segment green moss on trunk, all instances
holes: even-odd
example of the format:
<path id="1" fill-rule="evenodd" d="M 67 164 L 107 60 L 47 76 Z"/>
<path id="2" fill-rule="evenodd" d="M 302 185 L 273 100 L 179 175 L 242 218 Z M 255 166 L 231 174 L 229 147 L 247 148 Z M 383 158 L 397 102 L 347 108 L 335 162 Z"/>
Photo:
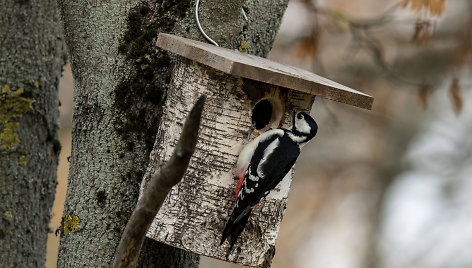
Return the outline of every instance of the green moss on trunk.
<path id="1" fill-rule="evenodd" d="M 128 16 L 127 28 L 118 49 L 133 66 L 132 73 L 117 84 L 115 92 L 115 102 L 120 109 L 120 120 L 116 120 L 115 129 L 126 142 L 128 150 L 132 151 L 137 139 L 144 141 L 147 155 L 152 149 L 160 115 L 150 111 L 159 109 L 163 102 L 171 74 L 171 58 L 164 52 L 156 48 L 155 44 L 158 32 L 171 32 L 177 19 L 185 15 L 190 6 L 190 1 L 170 1 L 165 4 L 145 2 L 131 10 Z"/>

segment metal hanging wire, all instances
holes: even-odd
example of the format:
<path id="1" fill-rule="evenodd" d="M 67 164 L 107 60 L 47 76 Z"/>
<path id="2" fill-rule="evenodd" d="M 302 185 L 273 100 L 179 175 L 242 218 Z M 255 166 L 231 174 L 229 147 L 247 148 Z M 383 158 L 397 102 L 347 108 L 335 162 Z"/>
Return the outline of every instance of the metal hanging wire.
<path id="1" fill-rule="evenodd" d="M 195 17 L 197 25 L 200 31 L 205 38 L 211 43 L 216 46 L 219 46 L 217 42 L 207 35 L 203 29 L 200 23 L 198 14 L 199 6 L 199 0 L 196 0 L 195 7 Z M 241 8 L 242 13 L 245 20 L 248 21 L 248 18 L 244 10 L 244 8 Z"/>

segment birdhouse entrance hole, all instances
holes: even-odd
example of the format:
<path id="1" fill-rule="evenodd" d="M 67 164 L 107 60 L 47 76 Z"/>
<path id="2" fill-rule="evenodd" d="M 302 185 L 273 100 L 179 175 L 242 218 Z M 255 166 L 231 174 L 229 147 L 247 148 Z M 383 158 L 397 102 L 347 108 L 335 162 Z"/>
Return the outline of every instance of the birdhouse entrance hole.
<path id="1" fill-rule="evenodd" d="M 262 129 L 269 124 L 272 114 L 272 106 L 271 102 L 267 99 L 263 99 L 256 103 L 256 104 L 252 111 L 252 121 L 256 129 L 258 130 Z"/>
<path id="2" fill-rule="evenodd" d="M 248 98 L 253 104 L 251 111 L 251 121 L 254 128 L 260 133 L 264 132 L 270 129 L 274 129 L 280 127 L 283 122 L 286 105 L 288 105 L 287 101 L 290 90 L 286 88 L 283 88 L 266 83 L 249 79 L 243 79 L 243 85 L 242 89 Z"/>
<path id="3" fill-rule="evenodd" d="M 281 100 L 275 97 L 267 97 L 261 99 L 257 102 L 252 110 L 252 114 L 251 116 L 252 122 L 256 130 L 262 132 L 272 128 L 273 129 L 278 128 L 282 118 L 284 110 Z"/>

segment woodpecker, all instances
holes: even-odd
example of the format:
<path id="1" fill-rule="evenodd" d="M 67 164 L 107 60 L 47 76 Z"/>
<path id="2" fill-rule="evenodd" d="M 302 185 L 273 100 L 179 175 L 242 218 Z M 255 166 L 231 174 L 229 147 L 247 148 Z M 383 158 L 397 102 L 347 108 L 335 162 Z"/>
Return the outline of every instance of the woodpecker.
<path id="1" fill-rule="evenodd" d="M 243 230 L 254 207 L 259 203 L 261 199 L 267 196 L 272 189 L 274 189 L 290 170 L 295 163 L 300 153 L 301 148 L 317 134 L 318 127 L 314 119 L 306 113 L 300 112 L 292 115 L 292 127 L 290 130 L 284 129 L 276 129 L 270 130 L 262 134 L 246 145 L 239 155 L 235 170 L 235 176 L 239 179 L 237 184 L 236 195 L 236 203 L 223 231 L 220 247 L 229 236 L 230 250 L 233 247 L 237 239 Z"/>

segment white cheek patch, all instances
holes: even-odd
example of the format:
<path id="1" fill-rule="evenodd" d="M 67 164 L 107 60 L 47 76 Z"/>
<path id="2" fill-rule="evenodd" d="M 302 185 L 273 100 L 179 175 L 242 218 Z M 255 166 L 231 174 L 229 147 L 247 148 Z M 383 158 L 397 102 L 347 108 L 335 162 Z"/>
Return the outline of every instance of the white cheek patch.
<path id="1" fill-rule="evenodd" d="M 304 118 L 300 119 L 296 119 L 295 122 L 295 129 L 302 133 L 307 134 L 309 134 L 311 130 L 310 126 L 308 124 Z"/>

